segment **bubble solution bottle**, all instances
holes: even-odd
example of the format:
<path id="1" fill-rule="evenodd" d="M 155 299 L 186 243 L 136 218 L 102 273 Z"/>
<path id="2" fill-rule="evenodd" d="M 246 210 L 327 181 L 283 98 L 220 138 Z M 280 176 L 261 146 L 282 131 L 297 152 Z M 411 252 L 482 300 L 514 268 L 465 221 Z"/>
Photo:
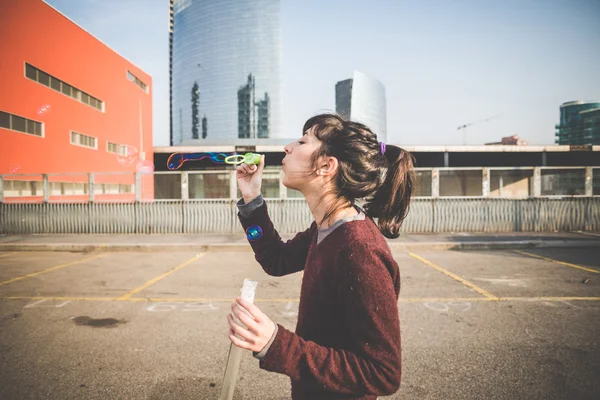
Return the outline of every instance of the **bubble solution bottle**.
<path id="1" fill-rule="evenodd" d="M 242 355 L 246 350 L 238 347 L 231 343 L 222 386 L 221 394 L 218 400 L 232 400 L 233 398 L 235 385 L 241 361 Z M 256 281 L 245 279 L 241 291 L 241 298 L 253 303 L 254 301 L 257 285 Z M 240 325 L 244 326 L 235 316 L 234 318 Z"/>

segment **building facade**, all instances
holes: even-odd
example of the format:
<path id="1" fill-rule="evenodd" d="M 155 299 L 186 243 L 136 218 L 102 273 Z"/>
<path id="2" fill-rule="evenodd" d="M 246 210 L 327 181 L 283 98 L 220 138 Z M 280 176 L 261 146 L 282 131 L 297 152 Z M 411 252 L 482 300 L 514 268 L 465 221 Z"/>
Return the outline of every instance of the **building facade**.
<path id="1" fill-rule="evenodd" d="M 217 2 L 206 0 L 174 0 L 173 5 L 173 21 L 169 28 L 172 38 L 171 75 L 172 89 L 171 112 L 171 144 L 176 145 L 199 145 L 203 143 L 216 143 L 233 139 L 276 138 L 283 137 L 280 127 L 281 111 L 281 61 L 280 0 L 225 0 Z M 193 135 L 193 122 L 195 118 L 190 95 L 195 81 L 199 87 L 199 115 L 204 119 L 205 135 L 197 139 Z"/>
<path id="2" fill-rule="evenodd" d="M 600 145 L 600 108 L 594 108 L 588 110 L 582 111 L 580 114 L 582 118 L 583 131 L 584 135 L 584 141 L 588 144 L 596 145 Z"/>
<path id="3" fill-rule="evenodd" d="M 97 195 L 132 195 L 135 175 L 140 166 L 147 170 L 153 161 L 152 124 L 152 81 L 150 76 L 101 42 L 42 0 L 5 0 L 0 3 L 0 35 L 2 42 L 2 61 L 0 65 L 0 174 L 12 174 L 3 178 L 4 198 L 38 196 L 42 185 L 46 185 L 52 196 L 71 195 L 87 198 L 90 182 L 88 173 L 111 172 L 96 178 L 95 185 Z M 145 185 L 147 194 L 152 192 L 153 184 L 150 178 Z"/>
<path id="4" fill-rule="evenodd" d="M 382 83 L 360 72 L 354 71 L 353 78 L 338 82 L 336 85 L 336 112 L 346 119 L 362 123 L 368 126 L 373 132 L 377 134 L 378 139 L 385 142 L 387 139 L 387 119 L 385 87 Z"/>
<path id="5" fill-rule="evenodd" d="M 598 129 L 597 112 L 592 111 L 600 108 L 600 102 L 572 101 L 561 104 L 560 110 L 560 123 L 556 125 L 555 142 L 561 145 L 589 145 L 600 144 L 600 129 Z"/>

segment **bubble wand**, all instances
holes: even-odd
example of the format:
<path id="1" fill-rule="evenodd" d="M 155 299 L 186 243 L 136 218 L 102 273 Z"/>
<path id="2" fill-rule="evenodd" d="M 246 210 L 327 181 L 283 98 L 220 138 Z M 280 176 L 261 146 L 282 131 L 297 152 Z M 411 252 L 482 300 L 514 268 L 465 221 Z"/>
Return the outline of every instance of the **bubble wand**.
<path id="1" fill-rule="evenodd" d="M 251 165 L 260 163 L 261 154 L 255 153 L 248 153 L 241 155 L 236 154 L 227 156 L 225 153 L 196 153 L 192 154 L 172 153 L 167 160 L 167 168 L 171 170 L 177 170 L 187 161 L 199 161 L 206 158 L 210 158 L 215 163 L 224 163 L 232 165 L 237 165 L 244 163 Z"/>

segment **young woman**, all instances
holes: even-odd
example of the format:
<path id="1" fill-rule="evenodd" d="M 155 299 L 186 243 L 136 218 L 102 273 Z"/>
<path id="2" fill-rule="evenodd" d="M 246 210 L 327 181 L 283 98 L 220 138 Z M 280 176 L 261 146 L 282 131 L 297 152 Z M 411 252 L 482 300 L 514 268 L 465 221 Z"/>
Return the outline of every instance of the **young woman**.
<path id="1" fill-rule="evenodd" d="M 291 379 L 293 399 L 374 399 L 379 395 L 390 395 L 398 390 L 401 378 L 401 354 L 399 317 L 397 304 L 400 288 L 399 269 L 384 238 L 397 238 L 403 220 L 407 214 L 414 183 L 413 157 L 404 150 L 378 141 L 375 133 L 363 124 L 344 120 L 337 115 L 325 114 L 310 118 L 305 124 L 301 139 L 286 146 L 282 165 L 285 186 L 302 192 L 315 219 L 310 228 L 286 242 L 282 241 L 269 218 L 266 204 L 260 194 L 264 155 L 258 166 L 242 164 L 236 170 L 238 185 L 243 197 L 238 203 L 240 221 L 247 233 L 257 261 L 269 275 L 281 276 L 304 270 L 297 325 L 294 333 L 275 323 L 253 304 L 237 299 L 228 318 L 230 339 L 236 346 L 254 351 L 262 369 L 288 375 Z M 366 199 L 364 210 L 354 203 L 359 199 Z M 235 323 L 234 314 L 245 326 Z"/>

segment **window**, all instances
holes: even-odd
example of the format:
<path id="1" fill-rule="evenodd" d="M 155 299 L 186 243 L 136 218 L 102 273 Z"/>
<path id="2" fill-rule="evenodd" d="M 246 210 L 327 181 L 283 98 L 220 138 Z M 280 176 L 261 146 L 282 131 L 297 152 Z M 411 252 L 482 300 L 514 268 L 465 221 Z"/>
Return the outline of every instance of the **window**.
<path id="1" fill-rule="evenodd" d="M 26 76 L 29 78 L 33 80 L 37 80 L 37 69 L 32 66 L 28 64 L 26 64 Z"/>
<path id="2" fill-rule="evenodd" d="M 46 86 L 50 86 L 50 76 L 44 72 L 42 71 L 38 71 L 38 82 Z"/>
<path id="3" fill-rule="evenodd" d="M 22 132 L 27 132 L 26 127 L 26 120 L 25 118 L 14 115 L 12 117 L 12 129 Z"/>
<path id="4" fill-rule="evenodd" d="M 71 96 L 71 86 L 63 82 L 62 83 L 62 93 L 66 94 L 67 96 Z"/>
<path id="5" fill-rule="evenodd" d="M 26 77 L 35 81 L 43 85 L 51 88 L 85 104 L 87 104 L 101 111 L 105 110 L 104 109 L 102 100 L 93 97 L 77 88 L 76 88 L 45 72 L 27 63 L 25 65 L 25 73 Z"/>
<path id="6" fill-rule="evenodd" d="M 111 142 L 107 142 L 107 152 L 116 154 L 124 156 L 127 156 L 127 147 L 123 145 L 121 145 Z"/>
<path id="7" fill-rule="evenodd" d="M 43 133 L 42 124 L 39 122 L 15 115 L 1 111 L 0 112 L 0 128 L 8 129 L 41 137 L 43 137 Z"/>
<path id="8" fill-rule="evenodd" d="M 10 114 L 0 111 L 0 128 L 10 129 Z"/>
<path id="9" fill-rule="evenodd" d="M 81 92 L 80 90 L 73 87 L 71 91 L 71 97 L 75 98 L 74 99 L 79 101 L 80 100 Z"/>
<path id="10" fill-rule="evenodd" d="M 97 149 L 97 138 L 79 133 L 71 131 L 70 139 L 70 143 L 76 145 L 93 149 Z"/>
<path id="11" fill-rule="evenodd" d="M 127 76 L 128 80 L 129 80 L 137 85 L 143 90 L 146 92 L 148 92 L 147 85 L 129 71 L 127 71 Z"/>
<path id="12" fill-rule="evenodd" d="M 60 91 L 60 87 L 61 81 L 53 77 L 50 77 L 50 87 L 55 90 L 58 91 Z"/>
<path id="13" fill-rule="evenodd" d="M 36 122 L 30 120 L 26 120 L 26 127 L 27 133 L 34 134 L 35 134 L 35 126 Z"/>

